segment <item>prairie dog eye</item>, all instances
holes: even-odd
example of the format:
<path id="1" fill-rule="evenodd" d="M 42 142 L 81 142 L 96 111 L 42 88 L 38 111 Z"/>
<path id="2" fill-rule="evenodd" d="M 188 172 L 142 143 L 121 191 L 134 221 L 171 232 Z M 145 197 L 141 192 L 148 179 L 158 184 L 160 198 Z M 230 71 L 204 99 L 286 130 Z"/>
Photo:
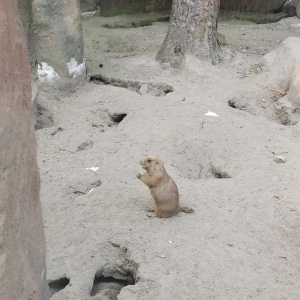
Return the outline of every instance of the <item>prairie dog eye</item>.
<path id="1" fill-rule="evenodd" d="M 148 159 L 147 162 L 150 163 L 151 161 L 151 159 Z"/>

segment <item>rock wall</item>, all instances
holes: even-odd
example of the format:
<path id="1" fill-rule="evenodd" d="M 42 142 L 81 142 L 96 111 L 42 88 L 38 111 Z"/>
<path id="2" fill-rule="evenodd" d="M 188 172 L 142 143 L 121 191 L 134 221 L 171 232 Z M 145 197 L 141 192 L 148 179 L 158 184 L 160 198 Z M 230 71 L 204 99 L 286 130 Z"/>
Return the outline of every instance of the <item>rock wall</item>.
<path id="1" fill-rule="evenodd" d="M 0 78 L 0 198 L 0 299 L 35 299 L 40 300 L 48 299 L 48 287 L 46 281 L 45 248 L 45 241 L 43 229 L 42 212 L 39 197 L 40 180 L 37 163 L 36 148 L 31 109 L 31 80 L 29 64 L 27 60 L 26 45 L 18 13 L 16 0 L 0 0 L 0 7 L 0 63 L 1 67 Z"/>
<path id="2" fill-rule="evenodd" d="M 172 0 L 113 0 L 115 1 L 107 0 L 80 0 L 81 6 L 83 10 L 92 10 L 96 8 L 99 3 L 101 10 L 101 15 L 108 15 L 122 13 L 136 13 L 140 12 L 161 11 L 166 11 L 171 9 L 172 4 Z"/>
<path id="3" fill-rule="evenodd" d="M 221 7 L 226 10 L 247 11 L 252 12 L 267 13 L 274 12 L 278 12 L 283 4 L 284 4 L 285 0 L 221 0 Z"/>
<path id="4" fill-rule="evenodd" d="M 107 0 L 100 0 L 101 11 L 106 14 L 113 13 L 126 12 L 130 12 L 149 11 L 156 10 L 161 11 L 166 10 L 170 10 L 172 5 L 172 0 L 113 0 L 115 1 Z M 221 6 L 223 9 L 235 11 L 244 11 L 264 13 L 277 12 L 286 1 L 287 0 L 221 0 Z M 99 0 L 80 0 L 81 4 L 85 7 L 92 9 L 96 6 L 96 2 L 99 2 Z"/>
<path id="5" fill-rule="evenodd" d="M 300 38 L 296 37 L 287 37 L 278 47 L 278 48 L 269 53 L 264 56 L 265 60 L 265 64 L 273 74 L 272 75 L 277 81 L 277 86 L 285 91 L 286 95 L 276 101 L 275 106 L 276 112 L 282 124 L 287 125 L 294 125 L 298 123 L 300 119 L 300 59 L 299 55 L 300 47 Z"/>
<path id="6" fill-rule="evenodd" d="M 35 128 L 39 129 L 52 126 L 54 122 L 52 118 L 52 112 L 61 102 L 61 97 L 68 96 L 75 90 L 77 85 L 85 83 L 86 73 L 86 68 L 84 60 L 84 47 L 79 6 L 79 0 L 58 0 L 54 1 L 44 0 L 32 0 L 32 11 L 35 37 L 36 52 L 37 84 L 36 93 L 34 96 Z"/>

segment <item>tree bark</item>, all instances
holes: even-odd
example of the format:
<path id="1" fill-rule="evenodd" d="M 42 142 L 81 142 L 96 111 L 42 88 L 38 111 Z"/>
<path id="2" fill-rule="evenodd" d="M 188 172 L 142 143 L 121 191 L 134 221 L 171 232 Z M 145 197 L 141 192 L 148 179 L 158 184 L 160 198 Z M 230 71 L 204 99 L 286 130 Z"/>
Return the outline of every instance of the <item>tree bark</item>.
<path id="1" fill-rule="evenodd" d="M 214 64 L 218 63 L 222 58 L 221 50 L 217 40 L 217 22 L 220 0 L 173 0 L 171 17 L 167 34 L 163 44 L 157 54 L 157 60 L 164 63 L 170 63 L 171 66 L 176 68 L 181 66 L 187 53 L 191 53 L 201 60 L 210 60 Z"/>

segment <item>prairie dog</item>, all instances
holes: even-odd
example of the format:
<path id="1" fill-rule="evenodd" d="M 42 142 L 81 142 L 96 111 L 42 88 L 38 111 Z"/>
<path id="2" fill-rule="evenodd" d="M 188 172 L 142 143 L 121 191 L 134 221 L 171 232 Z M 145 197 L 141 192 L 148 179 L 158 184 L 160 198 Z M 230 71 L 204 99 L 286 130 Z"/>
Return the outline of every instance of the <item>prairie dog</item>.
<path id="1" fill-rule="evenodd" d="M 163 163 L 158 157 L 152 156 L 146 156 L 139 162 L 146 171 L 144 174 L 137 173 L 137 178 L 144 182 L 149 188 L 152 196 L 154 200 L 154 210 L 156 217 L 161 218 L 166 218 L 171 217 L 179 211 L 183 211 L 187 213 L 193 212 L 193 209 L 188 207 L 183 207 L 179 205 L 179 195 L 176 183 L 174 181 L 167 173 L 164 167 Z"/>

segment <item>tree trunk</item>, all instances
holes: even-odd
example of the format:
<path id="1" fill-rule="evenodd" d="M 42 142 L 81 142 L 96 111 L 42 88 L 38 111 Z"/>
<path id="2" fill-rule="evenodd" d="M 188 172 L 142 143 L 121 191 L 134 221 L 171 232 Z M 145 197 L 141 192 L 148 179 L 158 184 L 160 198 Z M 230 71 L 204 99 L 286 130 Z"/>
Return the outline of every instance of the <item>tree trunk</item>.
<path id="1" fill-rule="evenodd" d="M 168 63 L 173 67 L 180 67 L 182 64 L 187 53 L 191 53 L 200 59 L 210 60 L 214 64 L 218 63 L 221 59 L 221 51 L 217 39 L 217 20 L 220 0 L 173 0 L 171 18 L 167 34 L 162 46 L 157 54 L 157 61 Z"/>

